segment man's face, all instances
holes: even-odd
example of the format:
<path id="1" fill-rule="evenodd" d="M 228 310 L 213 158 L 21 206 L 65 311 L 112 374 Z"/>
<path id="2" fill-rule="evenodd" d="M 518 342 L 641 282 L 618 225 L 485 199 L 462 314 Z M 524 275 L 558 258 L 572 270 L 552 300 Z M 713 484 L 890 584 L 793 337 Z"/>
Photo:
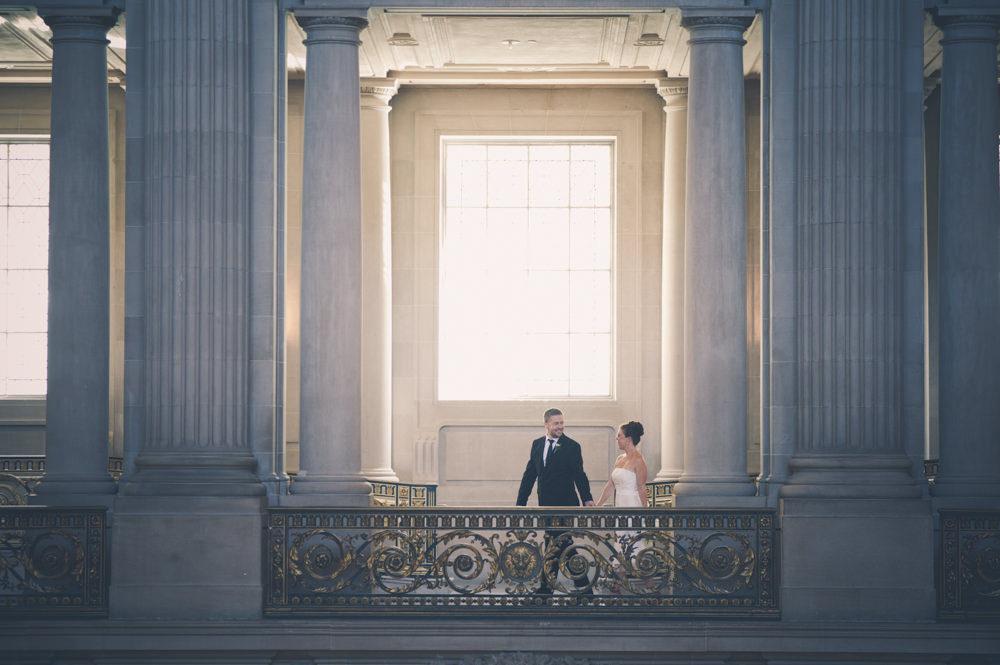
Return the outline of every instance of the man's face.
<path id="1" fill-rule="evenodd" d="M 553 415 L 545 423 L 545 427 L 549 438 L 558 438 L 562 435 L 564 427 L 564 420 L 562 415 Z"/>

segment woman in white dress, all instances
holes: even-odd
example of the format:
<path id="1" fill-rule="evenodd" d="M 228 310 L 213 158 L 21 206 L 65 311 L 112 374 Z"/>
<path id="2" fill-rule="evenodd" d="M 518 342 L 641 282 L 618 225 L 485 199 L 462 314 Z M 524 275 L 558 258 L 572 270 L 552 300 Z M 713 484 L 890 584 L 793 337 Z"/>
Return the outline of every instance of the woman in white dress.
<path id="1" fill-rule="evenodd" d="M 617 444 L 622 453 L 616 460 L 609 479 L 595 505 L 600 507 L 614 492 L 614 507 L 647 507 L 647 499 L 645 487 L 647 475 L 647 468 L 643 457 L 637 448 L 644 430 L 641 423 L 633 421 L 620 426 L 617 436 Z M 638 574 L 636 557 L 637 553 L 646 549 L 647 543 L 638 537 L 638 531 L 618 531 L 616 537 L 618 552 L 612 556 L 614 560 L 608 573 L 610 593 L 623 593 L 626 588 L 634 592 Z"/>
<path id="2" fill-rule="evenodd" d="M 641 423 L 633 421 L 620 426 L 617 436 L 617 444 L 622 453 L 616 460 L 611 475 L 595 505 L 600 507 L 614 492 L 614 506 L 619 507 L 647 507 L 647 497 L 645 489 L 647 469 L 644 459 L 637 447 L 644 430 Z"/>

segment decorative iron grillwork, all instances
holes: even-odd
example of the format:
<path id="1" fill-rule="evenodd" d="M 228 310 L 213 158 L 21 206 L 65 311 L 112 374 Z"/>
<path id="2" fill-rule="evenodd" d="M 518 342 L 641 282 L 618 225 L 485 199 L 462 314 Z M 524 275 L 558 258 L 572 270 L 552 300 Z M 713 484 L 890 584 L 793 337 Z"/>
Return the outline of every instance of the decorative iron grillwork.
<path id="1" fill-rule="evenodd" d="M 1000 618 L 1000 511 L 967 511 L 941 510 L 940 515 L 940 531 L 938 575 L 938 611 L 941 618 Z"/>
<path id="2" fill-rule="evenodd" d="M 384 612 L 464 612 L 509 613 L 538 611 L 593 614 L 629 612 L 655 614 L 778 617 L 778 552 L 775 514 L 768 510 L 545 509 L 303 509 L 276 508 L 269 511 L 265 537 L 265 559 L 269 567 L 264 610 L 269 615 Z"/>
<path id="3" fill-rule="evenodd" d="M 427 507 L 436 505 L 436 485 L 414 484 L 396 482 L 370 481 L 373 487 L 372 505 L 380 507 L 408 506 L 413 507 Z"/>
<path id="4" fill-rule="evenodd" d="M 660 507 L 664 508 L 673 506 L 672 483 L 666 482 L 650 482 L 645 485 L 648 501 L 648 505 L 655 508 Z"/>
<path id="5" fill-rule="evenodd" d="M 106 616 L 108 611 L 107 521 L 105 509 L 73 509 L 38 507 L 2 507 L 0 511 L 0 618 L 25 618 L 40 615 Z"/>

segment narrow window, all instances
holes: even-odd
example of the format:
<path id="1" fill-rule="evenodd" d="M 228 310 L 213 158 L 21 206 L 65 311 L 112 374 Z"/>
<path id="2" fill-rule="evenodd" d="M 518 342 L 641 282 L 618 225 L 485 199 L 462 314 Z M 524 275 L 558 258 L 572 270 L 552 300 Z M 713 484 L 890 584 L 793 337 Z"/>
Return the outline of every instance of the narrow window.
<path id="1" fill-rule="evenodd" d="M 46 392 L 46 374 L 47 308 L 49 144 L 41 142 L 24 142 L 0 138 L 0 396 L 44 396 Z"/>
<path id="2" fill-rule="evenodd" d="M 441 400 L 507 400 L 555 397 L 607 397 L 612 394 L 613 250 L 613 140 L 498 140 L 445 138 L 442 144 L 442 219 L 439 268 L 438 393 Z"/>

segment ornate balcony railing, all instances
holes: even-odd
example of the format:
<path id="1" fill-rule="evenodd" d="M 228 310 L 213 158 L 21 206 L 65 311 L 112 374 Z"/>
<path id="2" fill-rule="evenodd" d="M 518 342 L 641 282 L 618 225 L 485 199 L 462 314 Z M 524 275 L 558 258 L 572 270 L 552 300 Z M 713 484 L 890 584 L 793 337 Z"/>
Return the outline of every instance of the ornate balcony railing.
<path id="1" fill-rule="evenodd" d="M 416 507 L 427 507 L 437 505 L 436 498 L 437 486 L 432 484 L 415 484 L 398 482 L 370 481 L 373 488 L 372 505 L 379 507 L 393 507 L 397 506 Z"/>
<path id="2" fill-rule="evenodd" d="M 778 617 L 778 550 L 775 514 L 768 510 L 552 509 L 485 508 L 469 509 L 312 509 L 270 508 L 265 533 L 266 584 L 264 610 L 269 616 L 382 613 L 502 613 L 619 614 L 623 612 L 658 615 L 749 617 Z"/>
<path id="3" fill-rule="evenodd" d="M 106 509 L 82 509 L 35 507 L 0 507 L 0 620 L 38 616 L 106 616 L 108 611 L 108 547 Z"/>
<path id="4" fill-rule="evenodd" d="M 941 618 L 970 619 L 977 618 L 1000 619 L 1000 511 L 975 511 L 941 510 L 938 551 L 938 613 Z"/>

